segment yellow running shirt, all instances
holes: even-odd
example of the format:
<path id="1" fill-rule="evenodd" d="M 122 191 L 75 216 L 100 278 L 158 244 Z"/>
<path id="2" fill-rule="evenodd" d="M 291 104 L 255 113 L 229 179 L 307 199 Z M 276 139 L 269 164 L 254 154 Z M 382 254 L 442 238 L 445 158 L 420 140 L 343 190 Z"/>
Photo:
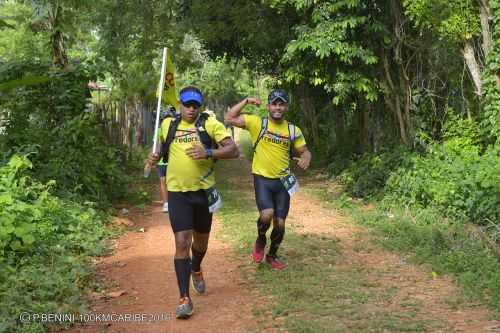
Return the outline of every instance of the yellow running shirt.
<path id="1" fill-rule="evenodd" d="M 167 183 L 168 191 L 179 192 L 196 191 L 202 189 L 207 189 L 216 184 L 213 169 L 213 159 L 194 160 L 189 157 L 185 151 L 194 144 L 202 145 L 196 130 L 195 123 L 190 124 L 181 119 L 176 132 L 175 137 L 170 146 L 168 162 Z M 213 117 L 208 117 L 205 123 L 205 128 L 209 136 L 214 139 L 217 143 L 230 136 L 223 124 L 218 121 Z M 167 118 L 162 122 L 160 134 L 160 141 L 164 142 L 167 136 L 169 127 L 173 118 Z"/>
<path id="2" fill-rule="evenodd" d="M 290 139 L 290 135 L 288 127 L 288 123 L 286 120 L 279 124 L 274 123 L 268 119 L 267 126 L 267 131 L 259 142 L 254 153 L 252 165 L 252 173 L 260 175 L 269 178 L 280 178 L 288 174 L 289 163 Z M 250 133 L 253 146 L 255 143 L 261 130 L 262 118 L 254 115 L 243 115 L 245 122 L 245 127 Z M 297 149 L 306 145 L 305 139 L 300 129 L 294 125 L 295 131 L 294 148 Z"/>

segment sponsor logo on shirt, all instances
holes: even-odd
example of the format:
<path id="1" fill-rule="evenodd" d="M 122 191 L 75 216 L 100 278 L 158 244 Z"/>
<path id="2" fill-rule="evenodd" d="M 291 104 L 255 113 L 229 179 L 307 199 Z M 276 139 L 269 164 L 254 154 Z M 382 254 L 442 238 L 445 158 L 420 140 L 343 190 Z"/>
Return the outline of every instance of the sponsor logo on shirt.
<path id="1" fill-rule="evenodd" d="M 265 142 L 282 145 L 287 146 L 288 146 L 290 141 L 289 136 L 283 136 L 278 133 L 274 133 L 269 131 L 267 131 L 263 137 L 263 139 Z"/>
<path id="2" fill-rule="evenodd" d="M 182 144 L 189 143 L 200 142 L 199 138 L 197 134 L 196 129 L 190 129 L 188 130 L 177 130 L 176 133 L 174 141 L 176 143 Z"/>

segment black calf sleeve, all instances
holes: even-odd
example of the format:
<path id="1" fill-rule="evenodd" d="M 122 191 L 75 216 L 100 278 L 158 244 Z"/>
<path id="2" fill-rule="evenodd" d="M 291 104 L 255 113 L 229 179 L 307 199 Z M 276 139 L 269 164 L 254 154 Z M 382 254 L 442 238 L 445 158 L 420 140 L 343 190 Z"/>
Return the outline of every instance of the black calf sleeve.
<path id="1" fill-rule="evenodd" d="M 284 237 L 285 232 L 285 228 L 283 227 L 274 227 L 271 233 L 271 244 L 269 252 L 270 257 L 271 256 L 276 256 L 277 251 Z"/>
<path id="2" fill-rule="evenodd" d="M 201 252 L 197 251 L 193 246 L 191 249 L 192 253 L 192 255 L 191 270 L 194 272 L 199 272 L 201 269 L 201 263 L 206 253 L 206 250 L 205 252 Z"/>
<path id="3" fill-rule="evenodd" d="M 263 223 L 259 218 L 257 221 L 258 236 L 257 241 L 257 242 L 260 246 L 265 247 L 267 241 L 266 238 L 266 233 L 267 231 L 270 227 L 271 223 Z"/>
<path id="4" fill-rule="evenodd" d="M 180 295 L 180 297 L 189 296 L 189 281 L 191 273 L 191 260 L 188 256 L 188 258 L 174 259 L 174 263 Z"/>

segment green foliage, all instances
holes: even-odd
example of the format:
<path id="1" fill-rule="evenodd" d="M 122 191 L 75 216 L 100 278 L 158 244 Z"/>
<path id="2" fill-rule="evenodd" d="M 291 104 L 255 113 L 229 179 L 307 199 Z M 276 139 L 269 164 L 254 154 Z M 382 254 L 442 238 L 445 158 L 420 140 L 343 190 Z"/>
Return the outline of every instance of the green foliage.
<path id="1" fill-rule="evenodd" d="M 448 148 L 452 148 L 458 151 L 463 150 L 479 149 L 482 146 L 483 142 L 482 132 L 477 122 L 471 119 L 467 118 L 464 119 L 454 115 L 452 115 L 443 127 L 443 137 Z"/>
<path id="2" fill-rule="evenodd" d="M 378 23 L 370 20 L 361 10 L 362 4 L 358 1 L 327 1 L 317 4 L 309 3 L 306 13 L 307 21 L 294 27 L 296 38 L 290 41 L 281 61 L 288 66 L 284 76 L 286 80 L 298 84 L 303 81 L 309 81 L 312 86 L 320 86 L 328 92 L 335 95 L 332 103 L 337 104 L 345 101 L 351 94 L 357 94 L 373 102 L 377 97 L 377 85 L 362 69 L 378 63 L 378 59 L 370 48 L 366 47 L 366 41 L 362 39 L 363 31 L 371 30 L 374 34 Z M 301 1 L 293 1 L 297 11 L 303 11 L 305 3 Z M 335 59 L 335 61 L 328 61 L 328 59 Z"/>
<path id="3" fill-rule="evenodd" d="M 38 59 L 44 61 L 49 61 L 49 38 L 46 34 L 37 33 L 36 26 L 32 24 L 31 19 L 34 14 L 33 9 L 28 5 L 22 4 L 16 1 L 5 1 L 0 7 L 0 17 L 4 18 L 6 23 L 10 24 L 10 28 L 1 30 L 0 39 L 0 61 L 4 62 L 19 61 L 33 61 L 33 59 Z"/>
<path id="4" fill-rule="evenodd" d="M 387 199 L 390 201 L 413 206 L 438 208 L 445 215 L 464 222 L 469 221 L 480 224 L 484 224 L 488 221 L 497 222 L 500 217 L 500 151 L 496 148 L 491 148 L 482 154 L 473 146 L 467 146 L 467 139 L 462 140 L 455 138 L 446 142 L 442 146 L 435 144 L 430 147 L 428 153 L 422 156 L 416 154 L 412 159 L 410 165 L 395 171 L 387 182 Z"/>
<path id="5" fill-rule="evenodd" d="M 485 92 L 484 109 L 484 113 L 481 118 L 484 135 L 488 137 L 490 143 L 500 144 L 500 1 L 496 0 L 490 0 L 489 2 L 494 14 L 492 29 L 492 49 L 488 55 L 487 60 L 487 67 L 484 73 L 483 78 Z"/>
<path id="6" fill-rule="evenodd" d="M 475 1 L 469 0 L 438 0 L 404 0 L 405 14 L 413 21 L 416 26 L 425 28 L 436 31 L 441 38 L 445 38 L 459 43 L 472 38 L 480 33 L 480 25 L 477 5 Z"/>
<path id="7" fill-rule="evenodd" d="M 385 186 L 388 179 L 395 170 L 405 163 L 409 156 L 409 151 L 403 145 L 395 149 L 383 152 L 364 155 L 358 160 L 353 162 L 348 165 L 339 165 L 338 162 L 332 163 L 328 169 L 331 174 L 338 174 L 337 180 L 345 186 L 347 192 L 351 195 L 357 197 L 369 197 L 381 194 Z"/>
<path id="8" fill-rule="evenodd" d="M 125 180 L 123 172 L 123 160 L 119 149 L 108 145 L 97 119 L 88 107 L 89 92 L 86 85 L 92 75 L 92 67 L 83 64 L 71 70 L 62 71 L 51 69 L 41 64 L 6 64 L 0 67 L 0 76 L 6 81 L 16 81 L 19 77 L 42 76 L 49 78 L 34 85 L 24 85 L 11 89 L 0 96 L 0 112 L 4 120 L 4 130 L 0 137 L 0 150 L 6 158 L 18 151 L 26 151 L 32 153 L 31 159 L 35 167 L 33 174 L 36 178 L 45 182 L 55 180 L 56 191 L 68 196 L 81 196 L 104 205 L 112 199 L 125 193 Z"/>
<path id="9" fill-rule="evenodd" d="M 219 58 L 213 61 L 208 60 L 200 67 L 185 71 L 180 74 L 178 82 L 179 88 L 186 85 L 195 85 L 201 88 L 204 94 L 206 106 L 218 112 L 223 113 L 227 107 L 239 100 L 244 96 L 255 95 L 255 89 L 252 74 L 248 69 L 244 61 L 237 62 L 229 60 L 225 58 Z"/>
<path id="10" fill-rule="evenodd" d="M 477 122 L 457 117 L 451 117 L 444 127 L 444 143 L 434 142 L 429 143 L 424 153 L 411 152 L 404 148 L 392 149 L 382 153 L 368 154 L 347 166 L 345 170 L 335 169 L 340 163 L 333 163 L 329 170 L 331 174 L 340 174 L 337 179 L 346 186 L 347 192 L 351 195 L 361 197 L 378 195 L 383 196 L 386 201 L 401 205 L 425 208 L 429 207 L 439 209 L 443 215 L 459 221 L 481 224 L 498 221 L 500 217 L 500 151 L 497 145 L 484 149 L 482 132 Z"/>
<path id="11" fill-rule="evenodd" d="M 43 184 L 33 180 L 28 170 L 34 167 L 26 156 L 14 155 L 6 165 L 0 168 L 0 295 L 0 328 L 6 332 L 45 332 L 46 328 L 38 322 L 21 323 L 17 321 L 21 312 L 44 313 L 77 313 L 83 310 L 81 300 L 91 281 L 91 272 L 87 266 L 89 256 L 101 254 L 105 248 L 103 241 L 108 233 L 103 225 L 104 217 L 89 205 L 83 206 L 76 203 L 59 199 L 52 194 L 53 182 Z"/>
<path id="12" fill-rule="evenodd" d="M 266 4 L 254 1 L 238 0 L 230 2 L 212 1 L 198 1 L 190 2 L 186 5 L 186 9 L 183 13 L 183 19 L 195 32 L 201 39 L 208 50 L 210 55 L 214 57 L 227 55 L 238 59 L 245 58 L 252 68 L 269 73 L 278 73 L 282 51 L 289 40 L 293 38 L 290 28 L 299 20 L 300 16 L 290 10 L 283 13 L 270 8 Z"/>

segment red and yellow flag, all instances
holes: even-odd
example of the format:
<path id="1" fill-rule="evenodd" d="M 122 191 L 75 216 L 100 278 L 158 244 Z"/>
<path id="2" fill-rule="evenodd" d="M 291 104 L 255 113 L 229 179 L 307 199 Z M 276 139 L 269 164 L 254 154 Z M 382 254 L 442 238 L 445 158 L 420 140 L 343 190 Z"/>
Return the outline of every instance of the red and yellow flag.
<path id="1" fill-rule="evenodd" d="M 162 100 L 163 104 L 172 105 L 178 110 L 178 100 L 176 87 L 175 76 L 175 70 L 171 58 L 170 53 L 167 49 L 166 61 L 163 92 L 162 95 Z"/>

